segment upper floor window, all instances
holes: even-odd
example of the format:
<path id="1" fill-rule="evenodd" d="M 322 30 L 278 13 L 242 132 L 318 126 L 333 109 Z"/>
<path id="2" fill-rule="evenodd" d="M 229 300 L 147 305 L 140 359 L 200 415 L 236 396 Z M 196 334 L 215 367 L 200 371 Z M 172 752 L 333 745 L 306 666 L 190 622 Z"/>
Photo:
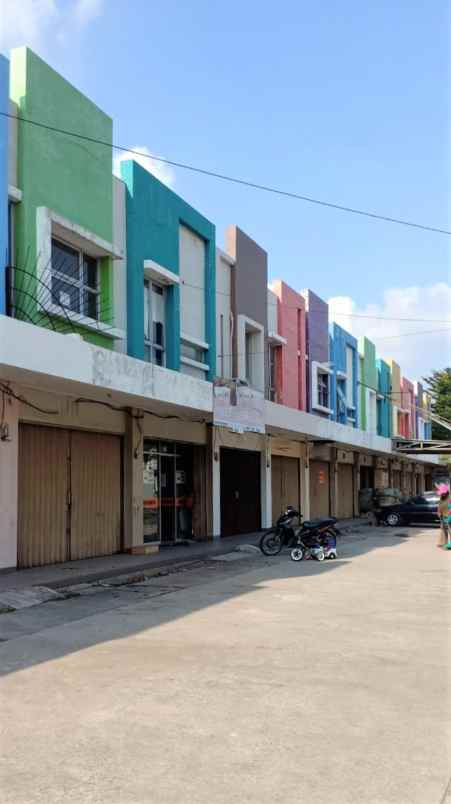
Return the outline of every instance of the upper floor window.
<path id="1" fill-rule="evenodd" d="M 268 368 L 269 390 L 269 401 L 276 401 L 277 395 L 277 389 L 276 382 L 277 384 L 276 367 L 276 351 L 277 347 L 270 344 L 268 348 Z"/>
<path id="2" fill-rule="evenodd" d="M 144 352 L 145 360 L 161 366 L 165 366 L 165 291 L 164 287 L 145 278 L 144 283 Z"/>
<path id="3" fill-rule="evenodd" d="M 329 408 L 329 375 L 318 370 L 317 377 L 318 404 L 325 408 Z"/>
<path id="4" fill-rule="evenodd" d="M 59 240 L 52 238 L 51 277 L 51 288 L 52 302 L 72 312 L 99 321 L 100 306 L 99 260 Z"/>

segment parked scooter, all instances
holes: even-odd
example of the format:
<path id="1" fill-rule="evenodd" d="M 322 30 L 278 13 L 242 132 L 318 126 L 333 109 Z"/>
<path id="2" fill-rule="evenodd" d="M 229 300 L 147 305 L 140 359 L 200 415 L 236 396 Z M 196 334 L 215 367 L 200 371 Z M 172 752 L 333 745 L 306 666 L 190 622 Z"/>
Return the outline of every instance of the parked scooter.
<path id="1" fill-rule="evenodd" d="M 304 522 L 295 529 L 294 522 L 297 517 L 301 521 L 301 515 L 294 507 L 288 506 L 278 519 L 275 527 L 265 532 L 260 541 L 260 548 L 265 556 L 274 556 L 279 554 L 284 546 L 295 548 L 303 544 L 313 557 L 319 554 L 319 560 L 324 560 L 320 556 L 336 558 L 336 537 L 339 532 L 336 527 L 337 520 L 331 517 Z M 311 552 L 316 544 L 322 549 L 315 553 Z"/>

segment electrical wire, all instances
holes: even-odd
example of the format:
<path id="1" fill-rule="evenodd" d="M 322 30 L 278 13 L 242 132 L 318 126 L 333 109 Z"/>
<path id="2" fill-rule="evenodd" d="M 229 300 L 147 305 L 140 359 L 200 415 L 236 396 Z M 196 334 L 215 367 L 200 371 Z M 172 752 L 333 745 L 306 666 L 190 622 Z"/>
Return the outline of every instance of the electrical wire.
<path id="1" fill-rule="evenodd" d="M 445 235 L 451 235 L 451 231 L 439 227 L 431 226 L 368 211 L 335 203 L 266 185 L 209 170 L 192 165 L 149 154 L 138 150 L 115 144 L 77 132 L 57 127 L 24 117 L 1 111 L 0 115 L 50 131 L 79 139 L 88 142 L 124 152 L 137 156 L 166 164 L 185 170 L 265 192 L 356 215 L 394 224 Z"/>

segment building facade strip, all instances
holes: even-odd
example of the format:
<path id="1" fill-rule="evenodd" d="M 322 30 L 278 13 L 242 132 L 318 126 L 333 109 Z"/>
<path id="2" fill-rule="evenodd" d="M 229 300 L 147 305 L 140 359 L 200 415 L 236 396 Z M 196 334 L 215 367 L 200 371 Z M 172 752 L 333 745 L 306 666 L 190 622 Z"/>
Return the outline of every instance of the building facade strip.
<path id="1" fill-rule="evenodd" d="M 8 144 L 9 138 L 8 134 L 9 130 L 8 119 L 5 115 L 9 113 L 9 61 L 0 54 L 0 113 L 0 167 L 0 314 L 6 313 L 6 269 L 9 259 L 8 207 L 8 163 L 9 153 Z"/>
<path id="2" fill-rule="evenodd" d="M 270 290 L 278 297 L 277 314 L 278 312 L 277 332 L 285 339 L 285 343 L 277 351 L 277 373 L 276 402 L 300 410 L 306 410 L 307 402 L 306 332 L 305 299 L 281 280 L 274 280 L 270 286 Z"/>
<path id="3" fill-rule="evenodd" d="M 209 347 L 205 351 L 205 363 L 209 366 L 207 374 L 211 381 L 216 373 L 216 266 L 215 226 L 176 194 L 134 161 L 121 163 L 121 174 L 127 189 L 127 309 L 129 354 L 142 360 L 145 354 L 144 331 L 144 276 L 143 267 L 149 260 L 179 278 L 180 282 L 167 285 L 165 302 L 165 339 L 166 367 L 180 371 L 181 363 L 181 331 L 184 321 L 196 323 L 196 333 L 187 333 L 196 336 L 201 332 Z M 189 237 L 197 238 L 204 253 L 204 263 L 201 267 L 201 276 L 192 281 L 183 276 L 184 247 L 188 248 Z"/>

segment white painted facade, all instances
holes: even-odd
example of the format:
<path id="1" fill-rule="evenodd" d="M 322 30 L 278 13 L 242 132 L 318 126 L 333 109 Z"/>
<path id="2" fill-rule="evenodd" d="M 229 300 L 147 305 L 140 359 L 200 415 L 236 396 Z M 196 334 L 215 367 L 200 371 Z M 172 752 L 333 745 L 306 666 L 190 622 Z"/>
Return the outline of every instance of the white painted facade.
<path id="1" fill-rule="evenodd" d="M 113 271 L 114 326 L 123 332 L 123 337 L 115 340 L 115 349 L 125 354 L 127 353 L 127 283 L 126 268 L 127 264 L 126 245 L 126 190 L 124 182 L 113 175 L 113 247 L 116 253 L 123 255 L 115 259 Z"/>
<path id="2" fill-rule="evenodd" d="M 180 303 L 181 347 L 181 372 L 200 379 L 204 378 L 209 369 L 208 365 L 205 361 L 205 354 L 209 347 L 206 337 L 206 301 L 205 296 L 206 278 L 205 274 L 206 266 L 206 245 L 204 240 L 185 226 L 180 225 L 179 230 Z"/>
<path id="3" fill-rule="evenodd" d="M 232 375 L 233 328 L 234 324 L 231 302 L 232 284 L 232 272 L 234 268 L 234 261 L 226 254 L 217 248 L 216 253 L 216 372 L 219 377 L 230 379 Z"/>

